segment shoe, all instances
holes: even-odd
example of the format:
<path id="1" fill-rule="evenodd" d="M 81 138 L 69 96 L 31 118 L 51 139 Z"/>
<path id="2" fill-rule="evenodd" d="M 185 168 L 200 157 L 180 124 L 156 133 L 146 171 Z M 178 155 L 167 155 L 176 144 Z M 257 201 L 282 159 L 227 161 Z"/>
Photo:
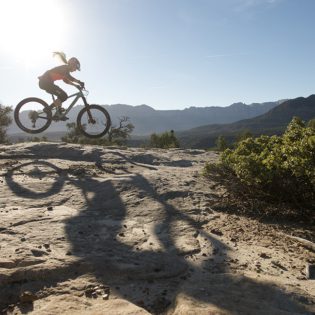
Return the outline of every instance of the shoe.
<path id="1" fill-rule="evenodd" d="M 52 117 L 53 120 L 58 121 L 65 121 L 70 119 L 66 116 L 62 115 L 61 115 L 57 113 Z"/>
<path id="2" fill-rule="evenodd" d="M 58 119 L 61 121 L 66 121 L 70 119 L 66 116 L 62 116 Z"/>
<path id="3" fill-rule="evenodd" d="M 69 118 L 64 115 L 63 116 L 63 112 L 67 111 L 63 108 L 61 107 L 57 107 L 59 108 L 56 108 L 56 111 L 54 116 L 53 117 L 54 121 L 55 120 L 65 121 L 69 119 Z"/>

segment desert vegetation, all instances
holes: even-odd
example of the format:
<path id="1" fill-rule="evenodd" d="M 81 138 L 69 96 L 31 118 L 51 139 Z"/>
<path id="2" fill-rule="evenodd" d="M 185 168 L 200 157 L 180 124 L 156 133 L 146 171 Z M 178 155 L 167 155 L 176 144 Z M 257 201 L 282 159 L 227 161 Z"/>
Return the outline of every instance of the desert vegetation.
<path id="1" fill-rule="evenodd" d="M 9 115 L 9 114 L 12 110 L 11 107 L 7 106 L 4 106 L 0 104 L 0 143 L 5 143 L 8 141 L 6 132 L 6 128 L 10 125 L 11 121 L 12 121 Z"/>
<path id="2" fill-rule="evenodd" d="M 130 136 L 134 128 L 134 126 L 130 121 L 129 117 L 124 116 L 119 118 L 118 125 L 112 125 L 109 130 L 108 134 L 101 138 L 97 139 L 91 139 L 83 136 L 76 124 L 76 123 L 67 123 L 68 132 L 61 140 L 65 142 L 72 143 L 87 144 L 102 145 L 106 146 L 107 145 L 123 145 Z"/>
<path id="3" fill-rule="evenodd" d="M 165 149 L 174 148 L 178 148 L 180 145 L 178 140 L 176 136 L 175 137 L 175 133 L 172 129 L 170 132 L 167 131 L 163 133 L 159 134 L 153 133 L 150 137 L 150 142 L 149 146 L 155 148 L 161 148 Z"/>
<path id="4" fill-rule="evenodd" d="M 296 210 L 296 214 L 303 216 L 306 219 L 314 216 L 315 194 L 315 135 L 314 120 L 309 121 L 306 125 L 299 117 L 294 117 L 287 127 L 283 135 L 279 136 L 267 136 L 263 135 L 257 138 L 249 137 L 237 143 L 234 149 L 227 149 L 221 154 L 220 164 L 207 164 L 205 168 L 205 175 L 208 176 L 220 173 L 224 178 L 234 177 L 234 184 L 238 182 L 237 189 L 229 187 L 234 197 L 238 196 L 238 199 L 248 199 L 249 198 L 277 204 L 291 204 Z M 252 210 L 257 206 L 257 202 L 253 204 Z M 227 180 L 226 185 L 231 181 Z"/>

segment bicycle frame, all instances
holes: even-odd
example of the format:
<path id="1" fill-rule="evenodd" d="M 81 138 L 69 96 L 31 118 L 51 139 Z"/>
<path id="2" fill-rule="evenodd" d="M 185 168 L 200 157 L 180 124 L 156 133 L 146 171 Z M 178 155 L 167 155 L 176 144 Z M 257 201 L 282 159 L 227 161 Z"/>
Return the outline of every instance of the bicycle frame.
<path id="1" fill-rule="evenodd" d="M 79 92 L 73 94 L 67 97 L 69 98 L 67 99 L 75 97 L 74 98 L 74 99 L 66 110 L 62 115 L 63 116 L 67 115 L 75 104 L 76 104 L 79 99 L 82 98 L 83 101 L 85 106 L 89 106 L 83 93 L 82 90 L 77 91 Z M 55 96 L 53 95 L 52 94 L 53 100 L 55 100 Z"/>

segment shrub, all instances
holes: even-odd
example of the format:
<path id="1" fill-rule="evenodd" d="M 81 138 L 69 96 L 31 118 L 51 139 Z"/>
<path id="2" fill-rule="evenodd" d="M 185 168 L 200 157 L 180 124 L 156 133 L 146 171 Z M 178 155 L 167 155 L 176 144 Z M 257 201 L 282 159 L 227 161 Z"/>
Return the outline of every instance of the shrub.
<path id="1" fill-rule="evenodd" d="M 151 135 L 150 140 L 150 146 L 156 148 L 166 148 L 164 149 L 171 148 L 178 148 L 179 146 L 179 142 L 175 135 L 174 131 L 172 130 L 169 132 L 165 132 L 159 135 L 154 133 L 154 134 Z"/>
<path id="2" fill-rule="evenodd" d="M 4 143 L 8 141 L 7 139 L 6 128 L 10 125 L 12 120 L 9 115 L 9 114 L 12 110 L 11 107 L 5 106 L 4 106 L 0 104 L 0 143 Z"/>
<path id="3" fill-rule="evenodd" d="M 221 162 L 223 167 L 236 175 L 236 176 L 246 187 L 252 187 L 255 192 L 259 191 L 277 200 L 292 202 L 301 205 L 306 205 L 314 207 L 315 201 L 315 129 L 311 127 L 307 127 L 300 118 L 294 117 L 290 123 L 282 136 L 261 136 L 257 138 L 248 138 L 238 143 L 234 150 L 229 149 L 225 150 L 221 156 Z"/>
<path id="4" fill-rule="evenodd" d="M 124 144 L 129 137 L 133 130 L 134 126 L 130 121 L 129 117 L 124 116 L 119 118 L 119 126 L 111 126 L 107 134 L 103 137 L 94 139 L 88 138 L 82 134 L 76 123 L 67 123 L 68 133 L 60 140 L 71 143 L 87 144 L 108 146 L 109 145 L 120 145 Z M 85 125 L 81 126 L 85 129 Z"/>

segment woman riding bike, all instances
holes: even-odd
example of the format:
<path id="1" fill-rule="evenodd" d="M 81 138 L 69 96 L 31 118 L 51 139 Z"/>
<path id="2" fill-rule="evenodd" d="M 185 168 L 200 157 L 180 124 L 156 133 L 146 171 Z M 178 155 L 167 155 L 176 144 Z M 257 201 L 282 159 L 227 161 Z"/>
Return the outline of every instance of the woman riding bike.
<path id="1" fill-rule="evenodd" d="M 57 98 L 51 106 L 52 107 L 56 107 L 56 114 L 59 115 L 65 110 L 62 106 L 62 103 L 67 100 L 68 96 L 60 87 L 53 83 L 57 80 L 62 80 L 66 83 L 71 85 L 75 85 L 75 83 L 79 84 L 82 89 L 84 88 L 84 83 L 77 79 L 71 76 L 70 73 L 80 69 L 80 63 L 78 59 L 74 57 L 71 58 L 67 61 L 65 53 L 61 52 L 55 52 L 54 55 L 57 55 L 62 61 L 65 65 L 58 66 L 47 71 L 43 75 L 39 77 L 39 87 L 44 90 L 50 94 L 57 96 Z"/>
<path id="2" fill-rule="evenodd" d="M 53 122 L 65 121 L 69 118 L 66 116 L 79 100 L 83 101 L 76 111 L 77 116 L 75 120 L 75 114 L 71 116 L 72 121 L 76 120 L 76 126 L 83 136 L 96 139 L 102 137 L 109 132 L 111 125 L 110 115 L 104 107 L 96 104 L 89 104 L 85 96 L 89 93 L 84 88 L 84 83 L 71 76 L 70 73 L 80 69 L 80 63 L 77 58 L 73 57 L 67 60 L 65 54 L 57 51 L 56 55 L 63 61 L 64 65 L 52 69 L 45 72 L 39 79 L 39 87 L 51 94 L 57 96 L 57 99 L 50 105 L 44 100 L 37 97 L 28 97 L 20 101 L 16 106 L 14 110 L 14 119 L 18 127 L 25 132 L 32 134 L 36 134 L 44 132 Z M 62 80 L 66 83 L 74 86 L 79 90 L 75 93 L 68 96 L 61 88 L 53 83 L 57 80 Z M 73 99 L 63 114 L 61 104 L 67 99 Z M 53 116 L 53 108 L 57 109 Z"/>

